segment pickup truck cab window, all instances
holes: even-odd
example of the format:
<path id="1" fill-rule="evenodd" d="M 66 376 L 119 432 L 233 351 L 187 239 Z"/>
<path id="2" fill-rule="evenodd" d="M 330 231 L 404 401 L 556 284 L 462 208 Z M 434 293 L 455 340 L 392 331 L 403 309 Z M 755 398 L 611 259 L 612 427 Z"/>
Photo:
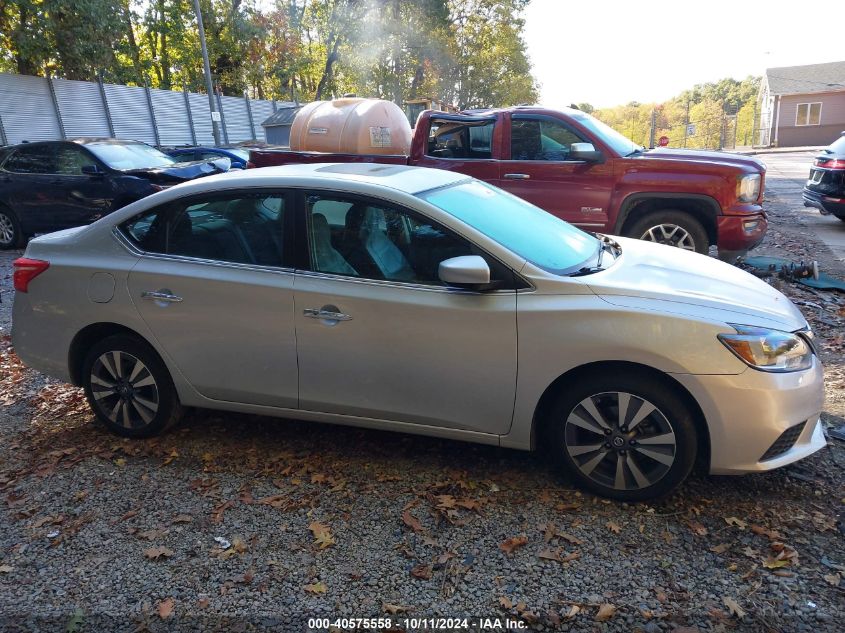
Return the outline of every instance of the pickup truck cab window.
<path id="1" fill-rule="evenodd" d="M 439 158 L 478 159 L 492 159 L 492 141 L 495 124 L 494 120 L 479 122 L 469 122 L 465 123 L 460 121 L 432 119 L 428 139 L 427 156 Z"/>
<path id="2" fill-rule="evenodd" d="M 584 142 L 584 139 L 560 121 L 547 117 L 537 117 L 516 116 L 512 118 L 510 155 L 512 160 L 567 161 L 569 157 L 570 147 L 572 143 Z"/>

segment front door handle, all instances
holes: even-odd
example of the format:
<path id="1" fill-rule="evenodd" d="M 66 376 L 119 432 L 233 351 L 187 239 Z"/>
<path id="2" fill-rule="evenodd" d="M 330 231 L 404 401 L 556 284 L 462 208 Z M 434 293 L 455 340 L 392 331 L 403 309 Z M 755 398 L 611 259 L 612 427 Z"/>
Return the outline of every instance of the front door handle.
<path id="1" fill-rule="evenodd" d="M 504 179 L 519 180 L 525 180 L 530 179 L 531 176 L 529 174 L 521 173 L 506 173 L 503 177 Z"/>
<path id="2" fill-rule="evenodd" d="M 314 318 L 327 321 L 348 321 L 352 320 L 352 316 L 344 313 L 339 312 L 335 306 L 325 306 L 319 309 L 313 308 L 307 308 L 303 310 L 303 315 L 310 318 Z"/>
<path id="3" fill-rule="evenodd" d="M 172 303 L 182 302 L 184 298 L 173 294 L 167 290 L 161 290 L 159 291 L 143 291 L 141 294 L 141 298 L 153 300 L 157 302 Z"/>

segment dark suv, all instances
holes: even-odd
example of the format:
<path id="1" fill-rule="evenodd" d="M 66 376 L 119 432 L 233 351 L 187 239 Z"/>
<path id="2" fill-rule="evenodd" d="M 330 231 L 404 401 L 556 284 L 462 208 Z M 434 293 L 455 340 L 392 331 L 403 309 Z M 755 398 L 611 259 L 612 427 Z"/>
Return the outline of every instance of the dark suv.
<path id="1" fill-rule="evenodd" d="M 817 208 L 824 214 L 831 214 L 845 222 L 845 131 L 841 136 L 820 154 L 816 157 L 803 191 L 804 205 Z"/>
<path id="2" fill-rule="evenodd" d="M 181 163 L 145 143 L 104 138 L 82 138 L 74 140 L 30 143 L 0 148 L 0 248 L 13 248 L 22 245 L 27 236 L 88 224 L 119 208 L 178 182 L 228 170 L 230 165 L 227 158 Z"/>

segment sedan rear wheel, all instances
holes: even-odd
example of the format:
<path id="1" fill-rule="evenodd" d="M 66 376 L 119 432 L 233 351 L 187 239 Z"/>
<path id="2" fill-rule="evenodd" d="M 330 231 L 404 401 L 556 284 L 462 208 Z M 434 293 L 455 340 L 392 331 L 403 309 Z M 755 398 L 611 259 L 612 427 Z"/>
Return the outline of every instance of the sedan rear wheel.
<path id="1" fill-rule="evenodd" d="M 128 437 L 148 437 L 159 433 L 179 420 L 182 410 L 168 371 L 156 353 L 148 345 L 133 337 L 124 335 L 110 336 L 91 348 L 84 364 L 84 387 L 90 406 L 98 418 L 113 432 Z"/>
<path id="2" fill-rule="evenodd" d="M 580 388 L 569 391 L 555 406 L 552 421 L 558 455 L 566 468 L 584 487 L 604 496 L 631 501 L 642 500 L 669 493 L 685 479 L 694 464 L 696 451 L 696 437 L 691 415 L 683 401 L 662 384 L 632 376 L 612 378 L 596 377 Z"/>

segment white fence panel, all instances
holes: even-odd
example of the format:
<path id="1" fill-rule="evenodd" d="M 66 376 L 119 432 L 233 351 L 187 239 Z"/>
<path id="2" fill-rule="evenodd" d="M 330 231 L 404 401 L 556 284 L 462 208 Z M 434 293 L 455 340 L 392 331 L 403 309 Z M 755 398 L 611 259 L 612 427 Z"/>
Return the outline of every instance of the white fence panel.
<path id="1" fill-rule="evenodd" d="M 189 96 L 193 121 L 197 139 L 197 144 L 201 146 L 213 146 L 214 142 L 213 131 L 209 106 L 208 97 L 206 94 L 191 93 Z M 221 144 L 223 141 L 221 130 Z"/>
<path id="2" fill-rule="evenodd" d="M 61 132 L 50 94 L 47 78 L 22 75 L 0 74 L 0 116 L 9 145 L 28 141 L 53 140 L 61 138 Z"/>
<path id="3" fill-rule="evenodd" d="M 189 120 L 186 108 L 184 93 L 180 92 L 156 89 L 152 89 L 151 94 L 159 135 L 160 143 L 165 146 L 189 145 L 193 144 Z"/>
<path id="4" fill-rule="evenodd" d="M 156 141 L 151 118 L 144 87 L 125 86 L 106 84 L 105 89 L 114 126 L 116 138 L 142 141 L 154 145 Z"/>
<path id="5" fill-rule="evenodd" d="M 249 118 L 244 98 L 240 97 L 226 96 L 222 96 L 221 99 L 223 114 L 225 121 L 227 134 L 229 143 L 236 143 L 241 141 L 252 140 L 253 136 Z"/>
<path id="6" fill-rule="evenodd" d="M 67 137 L 71 139 L 84 136 L 93 137 L 111 137 L 99 85 L 95 83 L 57 78 L 52 80 Z"/>

